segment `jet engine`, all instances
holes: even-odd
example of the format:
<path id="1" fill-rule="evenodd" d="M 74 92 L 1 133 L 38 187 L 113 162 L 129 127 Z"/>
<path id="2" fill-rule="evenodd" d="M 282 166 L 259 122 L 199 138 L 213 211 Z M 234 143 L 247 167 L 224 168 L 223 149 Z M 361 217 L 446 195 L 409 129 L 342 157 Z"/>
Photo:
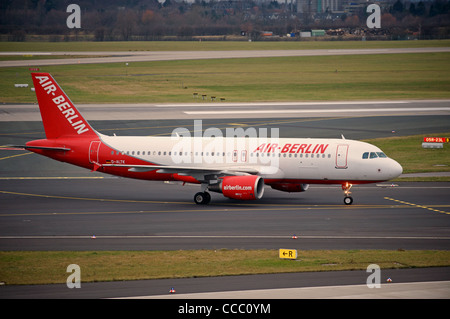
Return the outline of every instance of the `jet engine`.
<path id="1" fill-rule="evenodd" d="M 259 199 L 263 196 L 264 190 L 264 181 L 261 177 L 253 175 L 246 176 L 226 176 L 218 183 L 210 186 L 207 188 L 211 191 L 222 193 L 225 197 L 242 200 L 252 200 Z"/>

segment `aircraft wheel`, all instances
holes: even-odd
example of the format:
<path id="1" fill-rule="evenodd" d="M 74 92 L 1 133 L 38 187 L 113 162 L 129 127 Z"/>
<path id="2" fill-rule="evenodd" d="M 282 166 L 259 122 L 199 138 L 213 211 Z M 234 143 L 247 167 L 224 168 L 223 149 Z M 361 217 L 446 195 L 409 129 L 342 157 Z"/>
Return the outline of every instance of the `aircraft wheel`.
<path id="1" fill-rule="evenodd" d="M 207 192 L 199 192 L 195 194 L 194 199 L 195 203 L 199 205 L 205 205 L 209 204 L 209 203 L 211 199 L 211 195 Z"/>
<path id="2" fill-rule="evenodd" d="M 346 205 L 351 205 L 353 202 L 353 198 L 349 196 L 346 196 L 344 199 L 345 206 Z"/>

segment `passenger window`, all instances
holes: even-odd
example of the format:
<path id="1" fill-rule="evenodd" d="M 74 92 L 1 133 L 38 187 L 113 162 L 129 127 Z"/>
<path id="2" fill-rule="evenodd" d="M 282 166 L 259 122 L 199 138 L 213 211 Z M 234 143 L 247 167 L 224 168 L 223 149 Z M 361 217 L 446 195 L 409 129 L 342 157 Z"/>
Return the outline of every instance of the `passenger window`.
<path id="1" fill-rule="evenodd" d="M 374 152 L 370 152 L 370 159 L 377 158 L 378 158 L 378 155 Z"/>
<path id="2" fill-rule="evenodd" d="M 364 154 L 363 152 L 362 158 L 364 159 L 368 159 L 369 155 L 369 152 L 365 152 Z"/>

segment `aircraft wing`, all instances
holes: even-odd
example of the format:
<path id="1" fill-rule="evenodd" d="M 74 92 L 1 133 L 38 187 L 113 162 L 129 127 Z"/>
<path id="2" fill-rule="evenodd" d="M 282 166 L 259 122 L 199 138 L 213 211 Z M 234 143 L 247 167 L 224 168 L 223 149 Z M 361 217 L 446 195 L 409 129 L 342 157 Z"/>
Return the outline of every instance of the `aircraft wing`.
<path id="1" fill-rule="evenodd" d="M 164 173 L 186 175 L 252 175 L 257 174 L 261 171 L 253 167 L 216 167 L 212 168 L 198 167 L 174 166 L 154 165 L 139 165 L 117 164 L 102 164 L 103 167 L 128 167 L 129 171 L 138 172 L 145 172 L 150 171 L 157 170 L 158 173 Z"/>

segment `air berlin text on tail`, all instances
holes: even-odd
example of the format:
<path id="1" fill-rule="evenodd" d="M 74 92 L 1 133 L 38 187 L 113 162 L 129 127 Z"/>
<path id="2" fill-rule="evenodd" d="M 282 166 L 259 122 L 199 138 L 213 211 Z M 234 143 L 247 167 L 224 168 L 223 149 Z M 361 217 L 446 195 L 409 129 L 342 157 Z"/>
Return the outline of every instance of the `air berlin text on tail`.
<path id="1" fill-rule="evenodd" d="M 55 96 L 52 100 L 53 102 L 58 108 L 78 134 L 82 134 L 90 130 L 83 121 L 76 111 L 72 106 L 65 98 L 63 94 L 56 96 L 57 87 L 51 81 L 48 76 L 35 76 L 41 86 L 45 91 L 48 94 Z"/>

